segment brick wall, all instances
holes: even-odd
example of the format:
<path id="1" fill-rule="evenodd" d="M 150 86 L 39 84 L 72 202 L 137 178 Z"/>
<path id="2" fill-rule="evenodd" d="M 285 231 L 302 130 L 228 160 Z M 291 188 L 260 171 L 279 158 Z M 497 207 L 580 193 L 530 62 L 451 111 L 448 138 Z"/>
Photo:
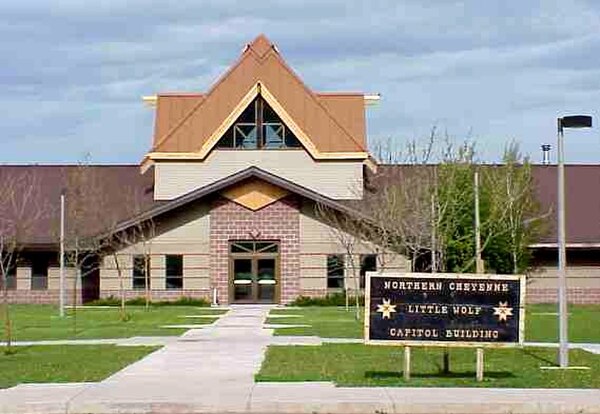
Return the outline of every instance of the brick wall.
<path id="1" fill-rule="evenodd" d="M 569 304 L 600 304 L 600 288 L 569 288 L 567 292 L 567 296 Z M 528 286 L 526 296 L 526 303 L 557 303 L 558 299 L 558 295 L 557 288 L 529 288 Z"/>
<path id="2" fill-rule="evenodd" d="M 59 299 L 60 291 L 55 289 L 49 289 L 45 290 L 9 290 L 7 293 L 8 302 L 18 304 L 50 304 L 59 305 Z M 73 295 L 72 290 L 67 290 L 65 294 L 65 303 L 70 306 L 73 302 Z M 81 305 L 81 296 L 79 288 L 78 293 L 76 297 L 77 303 Z"/>
<path id="3" fill-rule="evenodd" d="M 290 303 L 299 293 L 300 268 L 299 257 L 299 211 L 297 198 L 289 196 L 271 204 L 257 211 L 253 211 L 226 199 L 216 200 L 210 214 L 210 272 L 211 286 L 218 288 L 218 299 L 220 304 L 229 303 L 229 242 L 233 240 L 277 240 L 280 244 L 280 303 Z"/>

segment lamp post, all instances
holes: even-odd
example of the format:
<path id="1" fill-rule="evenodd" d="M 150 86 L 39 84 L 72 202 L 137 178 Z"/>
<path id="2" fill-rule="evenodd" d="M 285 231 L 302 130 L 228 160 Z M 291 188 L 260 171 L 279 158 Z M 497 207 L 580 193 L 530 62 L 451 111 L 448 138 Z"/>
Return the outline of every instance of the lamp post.
<path id="1" fill-rule="evenodd" d="M 569 364 L 568 357 L 568 332 L 567 299 L 566 262 L 566 241 L 565 208 L 565 187 L 564 164 L 564 128 L 588 128 L 592 126 L 592 116 L 577 115 L 575 116 L 567 116 L 557 119 L 557 142 L 558 186 L 558 280 L 559 284 L 558 288 L 559 310 L 559 364 L 561 368 L 567 368 Z"/>

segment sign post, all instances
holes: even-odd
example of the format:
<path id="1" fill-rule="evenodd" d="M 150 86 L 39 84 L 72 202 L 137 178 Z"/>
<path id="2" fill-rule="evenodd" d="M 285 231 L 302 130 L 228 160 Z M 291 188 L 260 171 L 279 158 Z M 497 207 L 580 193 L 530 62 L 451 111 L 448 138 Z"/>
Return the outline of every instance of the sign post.
<path id="1" fill-rule="evenodd" d="M 483 351 L 484 347 L 499 347 L 522 346 L 524 339 L 525 309 L 524 305 L 525 287 L 525 275 L 516 275 L 421 273 L 391 274 L 367 272 L 365 299 L 365 344 L 404 346 L 404 379 L 410 378 L 410 348 L 415 346 L 472 347 L 476 348 L 477 381 L 483 381 Z"/>

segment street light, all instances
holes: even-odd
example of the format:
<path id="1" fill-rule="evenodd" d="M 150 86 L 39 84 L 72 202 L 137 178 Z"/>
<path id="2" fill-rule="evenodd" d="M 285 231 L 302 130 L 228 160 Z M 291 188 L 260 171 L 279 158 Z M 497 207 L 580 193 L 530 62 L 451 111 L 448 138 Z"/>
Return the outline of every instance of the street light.
<path id="1" fill-rule="evenodd" d="M 558 269 L 559 287 L 558 291 L 559 307 L 559 336 L 560 340 L 559 353 L 559 364 L 561 368 L 567 368 L 569 364 L 568 357 L 568 333 L 567 300 L 566 265 L 566 237 L 565 214 L 565 187 L 564 164 L 564 128 L 587 128 L 592 127 L 592 117 L 584 115 L 577 115 L 573 116 L 567 116 L 557 119 L 557 139 L 558 143 L 557 147 L 558 153 L 557 161 L 558 165 L 558 248 L 559 252 L 558 263 Z"/>

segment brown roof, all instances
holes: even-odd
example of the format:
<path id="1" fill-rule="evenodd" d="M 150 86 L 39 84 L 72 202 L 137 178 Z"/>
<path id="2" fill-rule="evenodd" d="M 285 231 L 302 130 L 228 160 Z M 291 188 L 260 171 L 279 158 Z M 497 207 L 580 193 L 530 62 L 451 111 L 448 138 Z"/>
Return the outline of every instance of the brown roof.
<path id="1" fill-rule="evenodd" d="M 366 152 L 364 101 L 363 94 L 352 93 L 324 94 L 313 93 L 284 61 L 274 46 L 264 35 L 260 35 L 245 48 L 241 56 L 227 72 L 216 82 L 206 94 L 185 95 L 167 94 L 159 94 L 156 112 L 155 129 L 152 152 L 173 153 L 195 153 L 201 150 L 209 138 L 225 121 L 252 88 L 259 83 L 273 95 L 319 152 L 326 153 L 340 152 L 347 153 Z"/>
<path id="2" fill-rule="evenodd" d="M 157 203 L 153 201 L 153 174 L 151 170 L 142 176 L 138 165 L 122 165 L 88 166 L 84 167 L 59 165 L 23 165 L 21 166 L 0 166 L 0 188 L 8 188 L 10 183 L 19 180 L 25 183 L 32 183 L 34 188 L 32 202 L 27 204 L 29 213 L 24 219 L 29 221 L 33 215 L 40 216 L 35 220 L 34 230 L 25 235 L 25 243 L 35 245 L 56 245 L 59 239 L 60 223 L 60 201 L 61 191 L 66 193 L 66 234 L 72 234 L 76 225 L 80 234 L 85 235 L 95 234 L 102 231 L 108 219 L 119 222 L 129 218 L 136 209 L 145 210 Z M 75 202 L 76 198 L 82 202 Z M 41 215 L 36 212 L 41 211 Z"/>
<path id="3" fill-rule="evenodd" d="M 566 165 L 565 170 L 565 195 L 566 229 L 567 243 L 588 244 L 600 244 L 600 165 Z M 551 211 L 551 215 L 548 224 L 548 232 L 539 243 L 557 243 L 556 225 L 557 221 L 557 167 L 553 165 L 546 166 L 538 165 L 533 168 L 533 173 L 536 184 L 538 200 L 543 207 Z"/>
<path id="4" fill-rule="evenodd" d="M 169 202 L 154 202 L 153 197 L 153 173 L 149 171 L 142 175 L 137 165 L 112 165 L 87 167 L 82 179 L 81 167 L 75 166 L 31 166 L 0 166 L 0 188 L 7 188 L 6 183 L 15 177 L 30 174 L 40 186 L 36 194 L 37 204 L 45 207 L 47 214 L 37 223 L 35 232 L 28 236 L 28 243 L 38 245 L 56 244 L 58 240 L 60 193 L 65 188 L 67 196 L 67 230 L 79 221 L 85 224 L 83 231 L 89 234 L 96 234 L 102 231 L 108 217 L 112 223 L 125 222 L 141 212 L 167 212 Z M 566 182 L 567 242 L 573 244 L 600 244 L 600 165 L 567 165 L 566 170 Z M 542 211 L 551 211 L 548 221 L 549 232 L 538 242 L 543 243 L 556 243 L 556 200 L 556 167 L 536 165 L 532 170 L 537 187 L 537 192 Z M 388 166 L 378 166 L 378 173 L 370 177 L 366 185 L 376 188 L 381 185 L 383 180 L 401 179 L 403 166 Z M 245 178 L 245 174 L 262 174 L 260 178 L 279 181 L 258 169 L 253 168 L 211 185 L 194 195 L 194 200 L 232 181 Z M 74 218 L 73 208 L 76 188 L 89 188 L 82 192 L 79 219 Z M 178 208 L 192 196 L 185 195 L 175 200 Z M 292 189 L 299 194 L 311 198 L 309 193 L 305 194 L 299 185 Z"/>
<path id="5" fill-rule="evenodd" d="M 587 244 L 595 244 L 600 246 L 600 165 L 566 165 L 565 170 L 566 194 L 566 235 L 568 244 L 581 244 L 583 248 Z M 545 226 L 545 233 L 539 241 L 540 244 L 556 245 L 557 239 L 556 225 L 557 221 L 557 169 L 555 165 L 532 165 L 532 173 L 536 188 L 537 197 L 542 214 L 548 214 Z M 414 166 L 398 165 L 378 165 L 376 175 L 369 175 L 365 183 L 366 188 L 370 186 L 375 189 L 383 185 L 383 182 L 390 180 L 401 180 L 406 168 L 414 168 Z"/>

